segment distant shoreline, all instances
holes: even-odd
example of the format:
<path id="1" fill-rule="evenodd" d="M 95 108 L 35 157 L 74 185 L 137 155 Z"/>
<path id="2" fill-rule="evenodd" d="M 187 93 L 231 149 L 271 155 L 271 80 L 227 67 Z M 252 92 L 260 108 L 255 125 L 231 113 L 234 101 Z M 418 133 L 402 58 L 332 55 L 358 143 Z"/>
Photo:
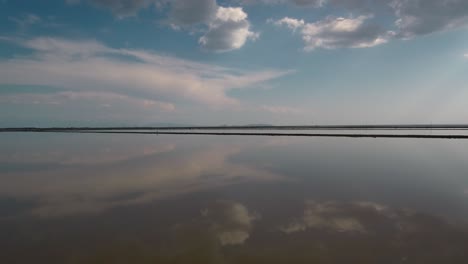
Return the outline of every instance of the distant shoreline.
<path id="1" fill-rule="evenodd" d="M 419 125 L 417 126 L 407 125 L 385 126 L 380 126 L 280 126 L 258 127 L 247 127 L 243 126 L 229 127 L 228 126 L 222 127 L 105 127 L 55 128 L 1 128 L 0 133 L 2 132 L 51 133 L 72 133 L 95 134 L 125 134 L 148 135 L 206 135 L 229 136 L 261 136 L 284 137 L 324 137 L 347 138 L 409 138 L 432 139 L 468 139 L 468 134 L 464 135 L 450 134 L 407 134 L 375 133 L 298 133 L 276 132 L 262 132 L 262 130 L 335 130 L 372 130 L 376 131 L 381 130 L 417 130 L 421 131 L 442 130 L 468 130 L 468 126 L 463 125 L 449 126 L 429 126 Z M 221 130 L 243 130 L 248 132 L 224 132 Z M 192 131 L 194 130 L 214 130 L 212 131 Z M 260 132 L 252 132 L 253 129 Z"/>
<path id="2" fill-rule="evenodd" d="M 132 130 L 136 131 L 145 130 L 221 130 L 468 130 L 468 125 L 454 124 L 456 125 L 432 125 L 423 124 L 419 125 L 321 125 L 287 126 L 264 125 L 258 126 L 171 126 L 157 127 L 159 126 L 125 127 L 14 127 L 0 128 L 0 132 L 54 132 L 105 131 L 121 131 Z"/>

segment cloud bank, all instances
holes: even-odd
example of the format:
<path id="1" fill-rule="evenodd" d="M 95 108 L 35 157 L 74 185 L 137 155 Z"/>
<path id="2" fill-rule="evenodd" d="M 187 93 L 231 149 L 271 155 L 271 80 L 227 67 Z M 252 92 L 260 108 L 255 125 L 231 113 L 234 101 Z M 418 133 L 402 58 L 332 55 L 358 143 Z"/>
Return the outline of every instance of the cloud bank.
<path id="1" fill-rule="evenodd" d="M 299 6 L 311 6 L 317 8 L 327 7 L 344 9 L 354 14 L 361 13 L 359 16 L 341 17 L 330 16 L 324 19 L 308 23 L 301 19 L 286 17 L 276 20 L 273 24 L 287 27 L 294 32 L 299 29 L 305 45 L 305 49 L 310 51 L 319 48 L 331 49 L 340 48 L 360 48 L 376 46 L 387 42 L 392 39 L 407 39 L 453 29 L 468 27 L 468 2 L 463 0 L 440 1 L 436 0 L 381 0 L 371 3 L 365 0 L 346 1 L 342 0 L 315 1 L 283 0 L 262 0 L 258 1 L 247 1 L 251 3 L 257 3 L 272 4 L 287 3 Z M 381 22 L 387 19 L 393 19 L 393 26 L 388 26 Z M 389 14 L 393 14 L 392 18 L 387 18 Z M 388 14 L 381 10 L 389 10 Z"/>
<path id="2" fill-rule="evenodd" d="M 94 40 L 71 40 L 47 37 L 39 37 L 25 40 L 12 40 L 19 45 L 31 50 L 33 55 L 26 57 L 17 57 L 0 61 L 0 77 L 2 85 L 29 85 L 57 87 L 68 92 L 73 92 L 75 98 L 81 93 L 98 93 L 97 99 L 107 96 L 111 99 L 118 95 L 124 98 L 132 98 L 139 99 L 141 104 L 157 106 L 166 111 L 176 108 L 176 104 L 199 104 L 211 107 L 233 107 L 239 104 L 238 100 L 227 95 L 231 89 L 253 88 L 265 82 L 282 76 L 288 72 L 271 70 L 251 72 L 194 62 L 143 50 L 129 49 L 114 49 Z M 55 99 L 67 98 L 67 94 L 58 94 Z"/>
<path id="3" fill-rule="evenodd" d="M 302 19 L 285 17 L 276 21 L 280 24 L 285 25 L 294 31 L 300 28 L 306 51 L 318 48 L 332 49 L 339 48 L 355 48 L 372 47 L 388 42 L 391 38 L 406 39 L 429 34 L 468 26 L 468 2 L 464 0 L 451 0 L 447 1 L 431 0 L 380 0 L 376 1 L 360 0 L 243 0 L 223 2 L 223 4 L 238 4 L 238 6 L 220 6 L 216 0 L 87 0 L 94 6 L 110 10 L 116 17 L 121 18 L 136 16 L 140 10 L 154 6 L 167 12 L 168 22 L 174 29 L 182 29 L 203 34 L 198 40 L 203 49 L 218 52 L 225 52 L 242 48 L 248 41 L 257 39 L 259 34 L 251 30 L 251 25 L 244 7 L 254 4 L 276 5 L 287 4 L 299 7 L 306 7 L 317 10 L 328 8 L 331 12 L 338 11 L 345 11 L 354 15 L 349 17 L 331 16 L 306 23 Z M 70 4 L 76 4 L 85 0 L 65 0 Z M 350 26 L 349 30 L 344 30 L 339 26 L 346 24 Z M 394 22 L 390 26 L 382 22 L 389 19 Z"/>

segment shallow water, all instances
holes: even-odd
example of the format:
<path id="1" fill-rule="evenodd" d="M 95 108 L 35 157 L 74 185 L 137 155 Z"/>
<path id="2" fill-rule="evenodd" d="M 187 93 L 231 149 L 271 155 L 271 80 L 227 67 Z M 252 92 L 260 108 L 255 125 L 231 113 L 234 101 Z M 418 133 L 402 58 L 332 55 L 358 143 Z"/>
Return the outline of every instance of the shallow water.
<path id="1" fill-rule="evenodd" d="M 64 134 L 2 133 L 0 137 L 0 256 L 2 263 L 347 263 L 468 263 L 468 140 L 307 138 L 284 137 L 158 135 Z"/>

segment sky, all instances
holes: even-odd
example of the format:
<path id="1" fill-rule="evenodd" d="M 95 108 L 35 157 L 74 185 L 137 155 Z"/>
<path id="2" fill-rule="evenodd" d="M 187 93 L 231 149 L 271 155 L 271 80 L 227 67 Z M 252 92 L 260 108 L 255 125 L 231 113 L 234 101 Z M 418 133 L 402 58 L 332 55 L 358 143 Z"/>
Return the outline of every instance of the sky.
<path id="1" fill-rule="evenodd" d="M 468 123 L 468 0 L 161 0 L 0 0 L 0 127 L 25 126 L 60 126 L 157 125 L 164 124 L 209 125 L 274 124 L 281 125 L 374 124 Z"/>

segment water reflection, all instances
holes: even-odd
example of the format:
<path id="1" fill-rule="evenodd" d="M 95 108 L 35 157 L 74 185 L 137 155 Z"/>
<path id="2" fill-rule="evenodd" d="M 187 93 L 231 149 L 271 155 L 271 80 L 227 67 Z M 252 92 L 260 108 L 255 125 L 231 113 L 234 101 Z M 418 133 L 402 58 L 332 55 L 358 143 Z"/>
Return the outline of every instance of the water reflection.
<path id="1" fill-rule="evenodd" d="M 228 162 L 228 158 L 240 152 L 241 145 L 229 143 L 203 146 L 195 144 L 179 142 L 178 148 L 174 139 L 168 140 L 154 142 L 149 137 L 144 140 L 134 140 L 129 137 L 122 144 L 132 148 L 117 147 L 111 152 L 106 150 L 109 139 L 111 144 L 120 144 L 114 140 L 101 137 L 104 142 L 89 146 L 88 152 L 77 151 L 73 148 L 63 148 L 59 151 L 48 151 L 48 143 L 44 142 L 43 149 L 39 148 L 32 152 L 23 152 L 12 156 L 15 161 L 24 160 L 21 171 L 13 170 L 5 172 L 2 177 L 3 184 L 0 188 L 2 196 L 30 199 L 38 204 L 30 213 L 43 217 L 52 217 L 70 214 L 97 212 L 117 206 L 136 204 L 186 193 L 211 189 L 231 184 L 254 181 L 280 180 L 280 176 L 266 170 L 259 169 L 254 166 Z M 50 169 L 37 172 L 37 165 L 49 164 Z M 102 148 L 109 152 L 109 157 L 102 155 Z M 57 148 L 62 142 L 52 142 Z M 141 152 L 135 151 L 140 146 Z M 94 140 L 93 136 L 86 137 Z"/>
<path id="2" fill-rule="evenodd" d="M 3 134 L 0 140 L 0 230 L 0 258 L 9 263 L 163 263 L 446 263 L 466 263 L 468 259 L 467 201 L 468 142 L 446 140 L 269 138 L 198 136 L 31 134 Z"/>

